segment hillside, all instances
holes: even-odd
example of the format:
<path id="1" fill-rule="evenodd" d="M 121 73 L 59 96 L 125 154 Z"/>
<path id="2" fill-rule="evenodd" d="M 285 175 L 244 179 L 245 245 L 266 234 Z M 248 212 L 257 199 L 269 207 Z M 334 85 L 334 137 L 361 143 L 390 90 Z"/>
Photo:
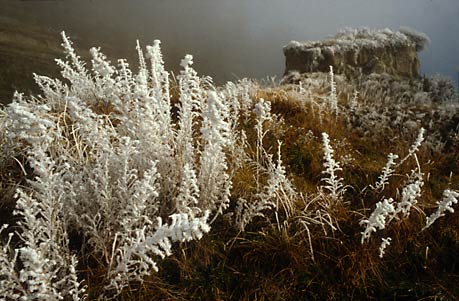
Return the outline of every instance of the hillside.
<path id="1" fill-rule="evenodd" d="M 53 78 L 60 77 L 60 68 L 55 64 L 54 59 L 58 58 L 62 58 L 62 50 L 59 32 L 50 27 L 40 24 L 33 14 L 33 10 L 27 9 L 20 4 L 13 1 L 1 1 L 2 13 L 0 17 L 0 104 L 6 104 L 10 102 L 15 91 L 19 91 L 29 94 L 38 94 L 40 91 L 33 79 L 33 73 L 39 73 Z M 89 41 L 83 37 L 71 36 L 77 43 L 76 48 L 84 59 L 90 60 L 90 55 L 87 51 L 91 45 Z M 100 47 L 104 47 L 110 58 L 116 52 L 111 45 L 104 44 Z"/>
<path id="2" fill-rule="evenodd" d="M 459 215 L 453 210 L 457 207 L 459 178 L 458 99 L 444 78 L 406 78 L 385 74 L 369 74 L 364 77 L 351 78 L 332 72 L 298 72 L 282 84 L 258 82 L 246 79 L 216 87 L 210 78 L 199 76 L 193 68 L 193 56 L 187 55 L 180 63 L 182 71 L 173 79 L 165 69 L 159 40 L 144 49 L 138 46 L 139 70 L 132 70 L 124 59 L 112 65 L 98 47 L 91 49 L 91 62 L 86 64 L 63 33 L 64 59 L 57 61 L 65 80 L 36 76 L 40 96 L 15 95 L 14 100 L 0 114 L 1 165 L 2 247 L 0 251 L 0 299 L 13 300 L 23 297 L 38 300 L 79 299 L 156 300 L 452 300 L 459 298 Z"/>

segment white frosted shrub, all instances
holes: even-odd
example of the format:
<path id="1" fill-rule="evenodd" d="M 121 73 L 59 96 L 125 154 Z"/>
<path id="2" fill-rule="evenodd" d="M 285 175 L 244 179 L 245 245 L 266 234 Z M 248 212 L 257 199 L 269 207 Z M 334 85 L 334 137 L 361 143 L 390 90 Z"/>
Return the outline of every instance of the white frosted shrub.
<path id="1" fill-rule="evenodd" d="M 95 101 L 93 92 L 95 91 L 95 86 L 93 81 L 90 76 L 88 71 L 85 67 L 85 64 L 77 54 L 76 54 L 71 42 L 68 38 L 64 32 L 62 32 L 63 43 L 61 45 L 63 46 L 67 61 L 64 61 L 60 59 L 55 60 L 57 64 L 61 69 L 62 76 L 70 82 L 70 89 L 73 95 L 83 99 L 90 102 Z"/>
<path id="2" fill-rule="evenodd" d="M 178 157 L 179 164 L 195 164 L 195 147 L 193 139 L 196 136 L 193 127 L 197 121 L 198 111 L 202 103 L 202 97 L 204 97 L 200 91 L 199 78 L 195 70 L 191 66 L 193 63 L 193 57 L 187 54 L 180 64 L 183 69 L 177 77 L 179 85 L 180 97 L 180 101 L 178 105 L 178 119 L 177 144 Z"/>
<path id="3" fill-rule="evenodd" d="M 457 100 L 458 98 L 455 85 L 453 81 L 450 78 L 437 74 L 425 79 L 426 86 L 428 94 L 433 101 L 440 102 L 452 102 Z"/>
<path id="4" fill-rule="evenodd" d="M 377 203 L 376 207 L 368 219 L 361 220 L 359 224 L 365 227 L 361 240 L 362 244 L 371 237 L 371 233 L 384 229 L 394 218 L 403 219 L 409 216 L 412 208 L 416 208 L 418 201 L 422 194 L 422 188 L 424 184 L 424 175 L 421 171 L 416 153 L 424 140 L 424 129 L 421 128 L 415 141 L 410 147 L 406 156 L 398 163 L 394 161 L 399 157 L 391 153 L 388 156 L 388 160 L 379 177 L 379 181 L 375 185 L 375 187 L 369 186 L 376 190 L 382 191 L 397 167 L 410 158 L 413 157 L 417 167 L 413 169 L 408 177 L 407 182 L 403 187 L 401 192 L 399 201 L 395 203 L 393 198 L 389 198 Z M 380 257 L 383 256 L 385 248 L 390 244 L 390 240 L 383 239 L 380 249 Z"/>
<path id="5" fill-rule="evenodd" d="M 183 176 L 182 181 L 180 185 L 176 203 L 177 203 L 177 211 L 184 213 L 195 208 L 197 209 L 199 204 L 200 192 L 197 179 L 196 172 L 190 164 L 185 164 L 183 172 Z"/>
<path id="6" fill-rule="evenodd" d="M 0 241 L 0 299 L 4 300 L 8 297 L 13 299 L 17 299 L 20 297 L 19 293 L 16 288 L 20 283 L 19 276 L 16 270 L 16 264 L 18 256 L 19 250 L 12 249 L 11 244 L 11 240 L 13 236 L 13 233 L 9 233 L 7 242 Z M 0 229 L 0 234 L 10 225 L 4 224 Z"/>
<path id="7" fill-rule="evenodd" d="M 147 46 L 147 58 L 150 59 L 150 75 L 152 90 L 152 96 L 155 102 L 153 107 L 158 112 L 154 112 L 158 115 L 158 122 L 161 126 L 166 136 L 173 134 L 172 127 L 171 114 L 170 91 L 169 93 L 170 85 L 169 74 L 164 67 L 164 62 L 160 46 L 161 42 L 159 40 L 155 40 L 152 46 Z"/>
<path id="8" fill-rule="evenodd" d="M 199 239 L 210 230 L 210 224 L 229 207 L 232 184 L 228 163 L 229 156 L 233 156 L 232 164 L 241 164 L 244 157 L 245 134 L 236 130 L 239 123 L 239 114 L 249 114 L 252 110 L 253 83 L 245 80 L 218 92 L 209 78 L 200 78 L 192 67 L 193 59 L 189 54 L 181 61 L 182 71 L 177 77 L 179 90 L 178 117 L 176 124 L 172 119 L 169 73 L 165 71 L 159 40 L 146 47 L 146 56 L 138 42 L 139 70 L 135 75 L 125 60 L 119 60 L 117 66 L 112 65 L 98 47 L 91 49 L 91 69 L 87 69 L 85 64 L 75 52 L 69 39 L 63 32 L 65 60 L 56 60 L 67 83 L 39 75 L 33 75 L 43 94 L 35 98 L 28 99 L 17 93 L 13 102 L 5 110 L 1 120 L 5 133 L 2 137 L 13 155 L 24 154 L 36 177 L 27 188 L 19 189 L 16 213 L 19 218 L 21 246 L 13 250 L 8 243 L 2 248 L 0 261 L 5 294 L 12 292 L 23 298 L 78 299 L 84 294 L 76 274 L 76 259 L 68 248 L 67 231 L 80 234 L 94 256 L 101 258 L 100 263 L 108 268 L 105 286 L 107 296 L 117 295 L 131 281 L 140 281 L 157 267 L 157 260 L 172 253 L 172 243 Z M 23 270 L 17 270 L 16 260 L 24 261 Z M 163 224 L 161 220 L 171 218 L 171 224 Z M 269 107 L 262 120 L 269 119 Z M 277 167 L 279 174 L 286 173 L 281 167 Z"/>
<path id="9" fill-rule="evenodd" d="M 338 231 L 338 219 L 330 213 L 331 202 L 341 202 L 347 189 L 339 175 L 342 171 L 327 133 L 322 134 L 324 157 L 320 193 L 305 197 L 296 191 L 287 174 L 281 155 L 281 142 L 278 142 L 277 159 L 264 147 L 266 134 L 271 130 L 276 137 L 282 136 L 281 119 L 271 112 L 271 103 L 261 98 L 256 101 L 257 84 L 246 79 L 216 89 L 209 77 L 200 77 L 193 68 L 193 57 L 187 54 L 180 64 L 182 69 L 177 77 L 178 91 L 177 118 L 173 118 L 169 74 L 165 69 L 159 41 L 155 40 L 144 52 L 138 41 L 139 70 L 134 73 L 124 59 L 112 64 L 99 48 L 91 48 L 91 63 L 89 68 L 75 52 L 68 37 L 62 32 L 65 60 L 55 60 L 62 70 L 63 81 L 34 74 L 35 81 L 41 90 L 41 95 L 27 98 L 16 92 L 13 101 L 0 114 L 2 158 L 26 157 L 28 168 L 21 166 L 28 180 L 16 190 L 15 225 L 5 225 L 0 228 L 0 233 L 10 235 L 0 245 L 0 300 L 84 300 L 85 288 L 78 277 L 77 258 L 69 247 L 69 232 L 82 238 L 84 249 L 105 269 L 104 290 L 99 299 L 115 297 L 134 282 L 142 283 L 151 273 L 158 271 L 158 261 L 173 253 L 175 243 L 183 243 L 201 239 L 210 229 L 210 225 L 226 211 L 237 229 L 242 231 L 257 217 L 269 219 L 268 212 L 272 210 L 279 229 L 288 230 L 290 221 L 298 221 L 307 233 L 313 261 L 313 225 L 328 236 L 327 229 Z M 373 233 L 385 229 L 392 219 L 408 217 L 412 208 L 417 204 L 424 182 L 416 155 L 424 139 L 424 129 L 421 128 L 415 141 L 404 158 L 398 161 L 398 155 L 390 154 L 374 188 L 382 193 L 398 167 L 410 158 L 414 158 L 418 164 L 403 187 L 397 203 L 391 197 L 381 200 L 369 217 L 359 221 L 363 228 L 361 242 L 369 241 Z M 318 108 L 320 121 L 324 108 L 339 114 L 335 75 L 330 67 L 330 82 L 310 78 L 293 93 Z M 340 37 L 350 42 L 360 35 L 375 35 L 383 44 L 396 45 L 409 37 L 421 46 L 425 38 L 412 33 L 357 31 Z M 251 194 L 242 191 L 238 196 L 232 196 L 233 177 L 241 167 L 253 169 L 256 186 Z M 448 211 L 453 212 L 459 193 L 446 189 L 436 211 L 427 218 L 425 229 Z M 389 115 L 370 110 L 364 121 L 377 127 L 380 121 L 389 124 Z M 309 88 L 325 90 L 329 87 L 331 92 L 316 103 Z M 247 135 L 239 126 L 254 123 L 255 149 L 251 148 L 250 128 Z M 350 109 L 356 117 L 364 107 L 359 105 L 355 94 Z M 379 252 L 381 258 L 391 242 L 391 237 L 382 238 Z M 399 40 L 391 44 L 388 37 L 393 35 Z M 386 97 L 381 87 L 378 95 Z"/>
<path id="10" fill-rule="evenodd" d="M 23 95 L 16 92 L 12 102 L 6 109 L 7 116 L 4 124 L 5 136 L 6 139 L 18 141 L 27 143 L 19 146 L 30 147 L 34 145 L 40 145 L 45 148 L 53 141 L 53 137 L 55 124 L 53 122 L 49 113 L 50 109 L 48 105 L 42 104 L 27 103 L 23 98 Z"/>

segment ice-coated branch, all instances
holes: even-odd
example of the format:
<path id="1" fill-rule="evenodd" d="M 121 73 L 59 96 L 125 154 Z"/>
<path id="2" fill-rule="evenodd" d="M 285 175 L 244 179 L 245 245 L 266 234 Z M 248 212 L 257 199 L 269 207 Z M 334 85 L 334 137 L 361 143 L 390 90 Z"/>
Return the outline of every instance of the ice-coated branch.
<path id="1" fill-rule="evenodd" d="M 161 218 L 157 217 L 157 224 L 155 229 L 152 233 L 144 227 L 135 231 L 129 239 L 118 249 L 117 262 L 116 266 L 108 272 L 108 276 L 111 281 L 106 289 L 114 289 L 119 293 L 131 280 L 143 281 L 144 277 L 149 275 L 153 271 L 158 271 L 155 257 L 163 258 L 172 254 L 172 242 L 184 242 L 201 239 L 204 234 L 210 231 L 210 227 L 207 222 L 210 212 L 206 211 L 202 217 L 194 217 L 184 213 L 170 215 L 172 221 L 170 225 L 162 223 Z"/>

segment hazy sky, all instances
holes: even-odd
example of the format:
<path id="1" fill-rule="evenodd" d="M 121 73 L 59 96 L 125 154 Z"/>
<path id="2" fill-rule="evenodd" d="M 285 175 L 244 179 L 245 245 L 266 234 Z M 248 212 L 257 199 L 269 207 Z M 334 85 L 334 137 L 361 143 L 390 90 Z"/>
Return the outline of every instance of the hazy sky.
<path id="1" fill-rule="evenodd" d="M 0 0 L 0 4 L 13 3 L 33 16 L 36 22 L 57 30 L 64 29 L 76 38 L 84 36 L 97 46 L 99 42 L 114 46 L 117 56 L 126 57 L 134 54 L 135 39 L 140 39 L 144 45 L 151 43 L 153 39 L 161 39 L 168 69 L 176 69 L 180 58 L 187 53 L 194 54 L 197 71 L 215 77 L 218 81 L 234 79 L 238 77 L 264 77 L 274 75 L 280 76 L 284 70 L 284 58 L 281 47 L 291 40 L 317 40 L 333 34 L 340 28 L 364 26 L 374 28 L 388 27 L 395 30 L 402 26 L 408 26 L 424 32 L 431 38 L 432 44 L 420 55 L 423 73 L 443 73 L 456 80 L 459 69 L 459 0 L 250 0 L 65 0 L 57 1 L 35 0 Z"/>

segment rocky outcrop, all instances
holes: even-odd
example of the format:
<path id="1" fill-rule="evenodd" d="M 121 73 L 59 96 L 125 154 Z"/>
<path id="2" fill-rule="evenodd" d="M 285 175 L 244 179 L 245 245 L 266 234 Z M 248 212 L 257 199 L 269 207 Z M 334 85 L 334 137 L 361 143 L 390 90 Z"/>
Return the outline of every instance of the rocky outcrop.
<path id="1" fill-rule="evenodd" d="M 410 78 L 420 78 L 420 65 L 417 53 L 430 41 L 426 35 L 404 27 L 398 31 L 392 31 L 388 29 L 377 30 L 361 29 L 350 29 L 339 32 L 335 37 L 321 41 L 306 42 L 302 43 L 293 41 L 284 47 L 284 52 L 286 59 L 286 67 L 284 75 L 294 72 L 304 73 L 315 72 L 329 72 L 332 65 L 335 73 L 353 77 L 361 74 L 382 73 Z"/>

